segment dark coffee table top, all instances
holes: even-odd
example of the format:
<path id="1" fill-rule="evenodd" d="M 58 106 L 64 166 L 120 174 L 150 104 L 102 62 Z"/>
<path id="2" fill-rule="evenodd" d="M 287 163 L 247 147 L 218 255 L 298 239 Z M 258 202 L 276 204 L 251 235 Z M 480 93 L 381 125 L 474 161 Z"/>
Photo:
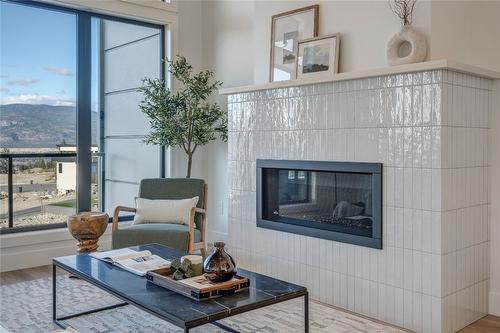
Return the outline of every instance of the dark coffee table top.
<path id="1" fill-rule="evenodd" d="M 183 328 L 191 328 L 225 318 L 230 316 L 302 296 L 307 294 L 307 288 L 239 268 L 237 273 L 250 279 L 250 287 L 248 291 L 243 291 L 234 295 L 224 296 L 216 299 L 198 302 L 169 290 L 147 282 L 146 278 L 135 275 L 116 266 L 93 258 L 85 254 L 78 254 L 69 256 L 54 258 L 53 263 L 57 266 L 148 312 Z M 131 248 L 138 251 L 147 250 L 166 259 L 178 258 L 186 254 L 183 252 L 157 244 L 150 244 Z"/>

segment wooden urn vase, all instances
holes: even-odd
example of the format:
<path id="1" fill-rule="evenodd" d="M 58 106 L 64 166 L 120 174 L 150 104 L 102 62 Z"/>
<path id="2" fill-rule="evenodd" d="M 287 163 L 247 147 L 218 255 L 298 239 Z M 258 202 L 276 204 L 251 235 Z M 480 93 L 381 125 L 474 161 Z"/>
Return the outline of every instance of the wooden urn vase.
<path id="1" fill-rule="evenodd" d="M 109 220 L 108 214 L 100 212 L 82 212 L 82 213 L 74 215 L 68 217 L 67 225 L 70 233 L 78 242 L 78 252 L 83 253 L 96 251 L 98 247 L 98 240 L 106 230 Z"/>

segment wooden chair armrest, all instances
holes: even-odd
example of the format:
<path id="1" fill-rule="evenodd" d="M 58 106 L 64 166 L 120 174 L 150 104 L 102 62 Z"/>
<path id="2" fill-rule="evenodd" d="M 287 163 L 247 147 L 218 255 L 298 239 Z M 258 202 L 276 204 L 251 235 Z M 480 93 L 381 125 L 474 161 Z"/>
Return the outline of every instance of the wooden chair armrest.
<path id="1" fill-rule="evenodd" d="M 112 226 L 112 230 L 113 232 L 117 230 L 118 228 L 118 218 L 120 211 L 132 212 L 136 213 L 136 209 L 134 208 L 123 206 L 117 206 L 114 211 Z"/>
<path id="2" fill-rule="evenodd" d="M 195 207 L 195 212 L 197 213 L 206 214 L 206 210 L 201 208 Z"/>

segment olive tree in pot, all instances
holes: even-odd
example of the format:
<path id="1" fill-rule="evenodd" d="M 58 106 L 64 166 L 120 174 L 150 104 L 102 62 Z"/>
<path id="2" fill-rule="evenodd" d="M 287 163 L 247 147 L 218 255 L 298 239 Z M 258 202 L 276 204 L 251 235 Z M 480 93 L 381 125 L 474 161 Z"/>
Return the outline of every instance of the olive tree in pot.
<path id="1" fill-rule="evenodd" d="M 218 104 L 209 102 L 209 97 L 221 86 L 222 82 L 213 80 L 214 72 L 206 70 L 194 74 L 192 67 L 183 56 L 177 56 L 175 60 L 171 61 L 166 60 L 169 66 L 169 70 L 179 87 L 174 91 L 165 87 L 164 80 L 144 78 L 142 87 L 138 89 L 143 95 L 143 99 L 139 105 L 140 110 L 148 116 L 152 129 L 145 139 L 146 143 L 165 146 L 182 148 L 187 155 L 187 178 L 191 176 L 193 155 L 198 147 L 218 138 L 225 142 L 227 141 L 227 116 Z"/>

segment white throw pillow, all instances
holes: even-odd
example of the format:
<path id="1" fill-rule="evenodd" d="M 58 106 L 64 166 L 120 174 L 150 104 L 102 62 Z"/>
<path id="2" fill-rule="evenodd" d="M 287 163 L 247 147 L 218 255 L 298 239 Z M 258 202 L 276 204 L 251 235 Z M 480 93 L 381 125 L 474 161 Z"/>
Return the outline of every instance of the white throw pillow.
<path id="1" fill-rule="evenodd" d="M 197 205 L 199 198 L 197 195 L 196 197 L 188 199 L 172 200 L 151 200 L 137 197 L 135 200 L 136 202 L 136 211 L 134 219 L 134 224 L 155 223 L 164 223 L 189 224 L 189 217 L 191 209 Z"/>

